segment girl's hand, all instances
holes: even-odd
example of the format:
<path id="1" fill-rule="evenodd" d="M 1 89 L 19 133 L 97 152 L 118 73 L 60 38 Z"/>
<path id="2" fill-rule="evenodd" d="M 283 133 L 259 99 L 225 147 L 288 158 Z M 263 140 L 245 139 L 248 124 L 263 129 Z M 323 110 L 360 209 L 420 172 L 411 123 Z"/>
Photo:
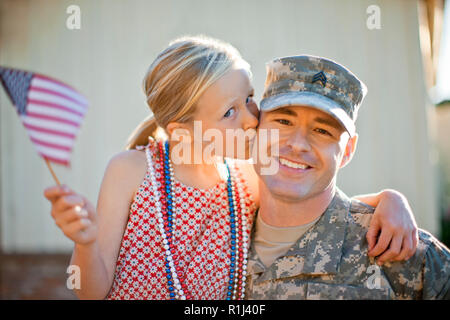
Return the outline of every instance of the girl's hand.
<path id="1" fill-rule="evenodd" d="M 63 184 L 62 186 L 53 186 L 44 190 L 44 196 L 52 203 L 51 214 L 57 225 L 69 239 L 73 240 L 76 244 L 87 245 L 93 243 L 97 238 L 98 229 L 95 209 L 91 203 L 84 197 L 71 190 Z"/>
<path id="2" fill-rule="evenodd" d="M 408 260 L 416 251 L 418 240 L 418 228 L 411 209 L 405 196 L 394 190 L 385 190 L 377 194 L 359 196 L 355 198 L 372 206 L 376 207 L 366 236 L 369 247 L 369 256 L 378 257 L 377 262 L 380 265 L 387 261 L 395 261 Z"/>

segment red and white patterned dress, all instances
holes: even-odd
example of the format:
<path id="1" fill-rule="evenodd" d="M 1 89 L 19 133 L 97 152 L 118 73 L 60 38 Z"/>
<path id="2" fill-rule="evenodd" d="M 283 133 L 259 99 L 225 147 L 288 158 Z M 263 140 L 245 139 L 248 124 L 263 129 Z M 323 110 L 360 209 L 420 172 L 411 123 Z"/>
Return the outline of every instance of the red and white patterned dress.
<path id="1" fill-rule="evenodd" d="M 197 300 L 206 299 L 226 299 L 229 276 L 230 254 L 230 233 L 229 210 L 227 191 L 227 181 L 222 181 L 212 188 L 206 190 L 187 186 L 175 179 L 173 188 L 175 195 L 173 202 L 174 212 L 173 241 L 176 252 L 175 253 L 182 271 L 182 277 L 192 298 Z M 105 299 L 152 299 L 157 300 L 170 299 L 165 269 L 165 255 L 160 231 L 157 223 L 157 211 L 154 205 L 155 197 L 152 191 L 149 166 L 147 172 L 133 199 L 127 224 L 116 265 L 114 281 L 111 290 Z M 236 180 L 242 184 L 245 195 L 245 205 L 247 209 L 247 234 L 249 235 L 256 207 L 253 201 L 246 182 L 236 165 L 235 170 L 237 174 Z M 158 179 L 161 171 L 157 145 L 152 141 L 146 146 L 137 149 L 149 148 L 158 182 L 158 191 L 161 187 Z"/>

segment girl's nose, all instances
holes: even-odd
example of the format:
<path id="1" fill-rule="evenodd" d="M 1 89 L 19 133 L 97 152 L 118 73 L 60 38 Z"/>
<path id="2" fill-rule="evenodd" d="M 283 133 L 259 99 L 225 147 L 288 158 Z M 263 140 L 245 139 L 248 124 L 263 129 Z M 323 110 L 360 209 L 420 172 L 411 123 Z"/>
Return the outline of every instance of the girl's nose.
<path id="1" fill-rule="evenodd" d="M 243 124 L 242 126 L 245 131 L 251 129 L 255 129 L 258 125 L 259 111 L 256 105 L 256 103 L 254 107 L 252 106 L 248 108 L 246 107 L 244 111 L 243 121 L 242 119 Z"/>

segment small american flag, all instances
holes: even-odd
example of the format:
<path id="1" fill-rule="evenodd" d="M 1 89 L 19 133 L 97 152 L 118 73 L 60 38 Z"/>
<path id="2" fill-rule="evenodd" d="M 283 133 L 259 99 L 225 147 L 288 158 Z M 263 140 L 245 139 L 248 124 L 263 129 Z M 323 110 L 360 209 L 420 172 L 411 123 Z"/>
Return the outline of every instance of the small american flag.
<path id="1" fill-rule="evenodd" d="M 0 67 L 0 79 L 13 104 L 37 151 L 44 159 L 70 167 L 70 156 L 73 145 L 88 106 L 87 100 L 73 88 L 59 81 L 40 74 L 9 68 Z"/>

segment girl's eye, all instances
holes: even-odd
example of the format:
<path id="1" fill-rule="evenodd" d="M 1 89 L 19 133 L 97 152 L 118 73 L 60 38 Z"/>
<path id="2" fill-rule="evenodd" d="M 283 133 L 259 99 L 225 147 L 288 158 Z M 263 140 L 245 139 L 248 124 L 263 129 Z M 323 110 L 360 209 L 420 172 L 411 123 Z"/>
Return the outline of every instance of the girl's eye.
<path id="1" fill-rule="evenodd" d="M 251 95 L 247 97 L 246 100 L 246 104 L 250 103 L 253 98 L 253 95 Z"/>
<path id="2" fill-rule="evenodd" d="M 235 112 L 235 110 L 233 106 L 232 108 L 228 109 L 229 110 L 225 113 L 224 117 L 227 118 L 232 116 Z"/>
<path id="3" fill-rule="evenodd" d="M 281 124 L 285 125 L 289 125 L 292 123 L 288 120 L 284 119 L 276 119 L 275 121 Z"/>
<path id="4" fill-rule="evenodd" d="M 327 135 L 329 136 L 333 136 L 326 130 L 321 128 L 318 128 L 314 130 L 318 132 L 321 134 Z"/>

